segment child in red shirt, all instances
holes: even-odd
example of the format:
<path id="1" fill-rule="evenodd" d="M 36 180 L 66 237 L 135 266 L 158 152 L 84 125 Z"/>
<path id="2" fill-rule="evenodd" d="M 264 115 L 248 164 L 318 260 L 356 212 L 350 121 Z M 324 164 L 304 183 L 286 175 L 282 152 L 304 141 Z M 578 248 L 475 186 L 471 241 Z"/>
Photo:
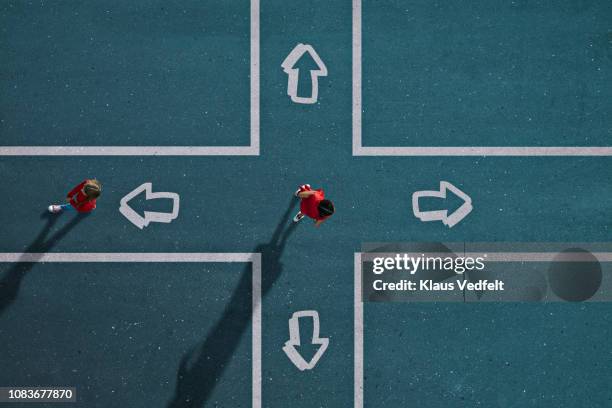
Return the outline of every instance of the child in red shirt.
<path id="1" fill-rule="evenodd" d="M 294 222 L 299 222 L 303 217 L 307 216 L 315 220 L 315 226 L 318 227 L 335 212 L 333 203 L 325 198 L 323 189 L 313 190 L 309 184 L 304 184 L 295 192 L 295 196 L 301 199 L 300 210 L 293 219 Z"/>
<path id="2" fill-rule="evenodd" d="M 99 181 L 95 179 L 87 179 L 72 189 L 67 195 L 67 204 L 59 205 L 50 205 L 47 210 L 52 213 L 58 213 L 64 210 L 75 210 L 81 213 L 87 213 L 93 211 L 96 207 L 96 201 L 101 193 L 101 185 Z"/>

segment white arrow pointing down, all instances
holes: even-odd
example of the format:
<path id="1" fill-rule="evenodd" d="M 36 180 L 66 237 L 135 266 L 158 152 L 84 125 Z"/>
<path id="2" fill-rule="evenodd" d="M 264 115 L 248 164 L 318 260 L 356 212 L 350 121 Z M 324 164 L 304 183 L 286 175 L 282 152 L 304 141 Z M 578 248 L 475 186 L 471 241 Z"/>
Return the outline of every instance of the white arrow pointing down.
<path id="1" fill-rule="evenodd" d="M 178 217 L 180 200 L 178 194 L 170 192 L 162 192 L 152 193 L 152 183 L 148 182 L 141 185 L 125 196 L 121 199 L 119 211 L 131 222 L 136 226 L 141 229 L 147 226 L 152 222 L 169 223 Z M 131 208 L 128 203 L 132 199 L 143 191 L 145 191 L 145 200 L 162 199 L 169 199 L 173 200 L 172 213 L 153 212 L 145 211 L 143 217 Z"/>
<path id="2" fill-rule="evenodd" d="M 298 311 L 293 314 L 289 321 L 289 328 L 290 338 L 284 345 L 283 350 L 292 362 L 300 371 L 309 370 L 314 368 L 326 350 L 329 344 L 329 338 L 319 338 L 320 328 L 319 316 L 317 311 Z M 310 361 L 306 361 L 295 347 L 300 346 L 300 337 L 299 318 L 302 317 L 312 317 L 313 321 L 313 333 L 311 343 L 314 345 L 319 345 L 320 347 Z"/>

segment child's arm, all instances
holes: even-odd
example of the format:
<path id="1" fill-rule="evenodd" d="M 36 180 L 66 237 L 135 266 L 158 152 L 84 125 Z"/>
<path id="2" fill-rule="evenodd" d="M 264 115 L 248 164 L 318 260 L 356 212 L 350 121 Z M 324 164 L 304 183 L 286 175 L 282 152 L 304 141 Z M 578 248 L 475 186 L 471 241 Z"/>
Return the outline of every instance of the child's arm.
<path id="1" fill-rule="evenodd" d="M 317 220 L 315 223 L 315 227 L 319 227 L 325 220 L 325 219 L 321 220 Z"/>
<path id="2" fill-rule="evenodd" d="M 307 198 L 317 193 L 316 192 L 316 191 L 309 190 L 307 191 L 303 191 L 299 193 L 298 192 L 298 197 L 301 198 Z"/>
<path id="3" fill-rule="evenodd" d="M 67 199 L 70 200 L 78 191 L 82 189 L 86 182 L 86 180 L 84 181 L 73 188 L 67 195 Z"/>

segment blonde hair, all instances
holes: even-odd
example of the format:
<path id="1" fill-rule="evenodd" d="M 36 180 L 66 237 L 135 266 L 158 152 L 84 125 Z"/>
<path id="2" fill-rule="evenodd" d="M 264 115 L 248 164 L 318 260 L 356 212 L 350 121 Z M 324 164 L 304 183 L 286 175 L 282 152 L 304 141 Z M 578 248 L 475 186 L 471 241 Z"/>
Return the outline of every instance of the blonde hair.
<path id="1" fill-rule="evenodd" d="M 87 196 L 90 200 L 98 198 L 100 196 L 102 188 L 101 183 L 96 179 L 91 179 L 89 180 L 88 180 L 84 187 L 84 191 Z"/>

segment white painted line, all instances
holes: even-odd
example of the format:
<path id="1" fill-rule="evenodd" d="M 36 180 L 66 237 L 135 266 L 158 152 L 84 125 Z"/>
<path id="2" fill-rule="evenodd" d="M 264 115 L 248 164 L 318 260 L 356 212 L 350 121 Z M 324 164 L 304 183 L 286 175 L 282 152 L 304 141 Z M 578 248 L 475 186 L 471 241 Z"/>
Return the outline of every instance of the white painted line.
<path id="1" fill-rule="evenodd" d="M 353 53 L 352 60 L 352 74 L 353 78 L 352 97 L 352 150 L 354 156 L 358 156 L 362 145 L 362 53 L 361 0 L 353 0 L 352 20 L 352 49 Z"/>
<path id="2" fill-rule="evenodd" d="M 250 146 L 244 146 L 0 146 L 0 156 L 260 156 L 260 0 L 251 0 L 250 9 Z"/>
<path id="3" fill-rule="evenodd" d="M 259 260 L 259 254 L 249 253 L 146 253 L 72 253 L 66 252 L 62 253 L 0 253 L 0 262 L 151 262 L 155 263 L 206 262 L 255 262 Z"/>
<path id="4" fill-rule="evenodd" d="M 0 156 L 255 156 L 259 155 L 259 145 L 253 146 L 0 146 Z"/>
<path id="5" fill-rule="evenodd" d="M 261 292 L 262 276 L 262 262 L 260 253 L 247 254 L 251 257 L 252 267 L 252 408 L 262 408 L 262 296 Z"/>
<path id="6" fill-rule="evenodd" d="M 364 394 L 364 322 L 362 294 L 362 261 L 367 261 L 377 256 L 387 256 L 392 253 L 355 253 L 354 256 L 354 408 L 363 408 Z M 510 262 L 523 261 L 527 262 L 538 261 L 551 261 L 561 254 L 557 252 L 543 253 L 488 253 L 488 261 Z M 570 260 L 579 261 L 593 261 L 585 257 L 585 253 L 578 252 L 574 253 L 569 252 L 563 254 L 564 258 L 555 260 L 566 261 Z M 596 257 L 600 262 L 612 262 L 612 252 L 595 252 L 591 254 Z M 477 253 L 460 254 L 465 257 L 474 256 L 481 256 Z M 412 254 L 408 253 L 409 256 L 421 256 L 422 253 L 416 253 Z M 448 253 L 440 253 L 441 256 L 448 256 Z"/>
<path id="7" fill-rule="evenodd" d="M 362 139 L 362 0 L 353 0 L 352 5 L 353 9 L 352 20 L 352 41 L 353 57 L 352 66 L 353 70 L 352 113 L 352 148 L 353 156 L 612 156 L 612 146 L 570 146 L 566 147 L 550 146 L 543 147 L 533 146 L 508 147 L 496 146 L 450 147 L 446 146 L 438 147 L 419 147 L 363 146 Z"/>
<path id="8" fill-rule="evenodd" d="M 260 0 L 251 0 L 250 42 L 250 76 L 251 80 L 250 85 L 250 116 L 251 130 L 250 143 L 251 155 L 260 155 Z"/>
<path id="9" fill-rule="evenodd" d="M 262 408 L 262 325 L 261 296 L 262 265 L 260 253 L 0 253 L 0 263 L 33 262 L 49 263 L 72 262 L 148 262 L 178 263 L 207 262 L 227 262 L 231 263 L 252 262 L 252 408 Z"/>
<path id="10" fill-rule="evenodd" d="M 362 266 L 361 253 L 355 253 L 354 256 L 354 408 L 363 408 L 364 384 L 363 385 L 364 377 L 364 357 L 363 344 L 364 330 L 363 326 L 364 322 L 363 311 L 361 270 Z"/>
<path id="11" fill-rule="evenodd" d="M 353 139 L 353 155 L 356 156 L 612 156 L 612 147 L 604 146 L 584 147 L 580 146 L 562 147 L 543 147 L 491 146 L 481 147 L 477 146 L 471 147 L 388 147 L 358 146 Z"/>

